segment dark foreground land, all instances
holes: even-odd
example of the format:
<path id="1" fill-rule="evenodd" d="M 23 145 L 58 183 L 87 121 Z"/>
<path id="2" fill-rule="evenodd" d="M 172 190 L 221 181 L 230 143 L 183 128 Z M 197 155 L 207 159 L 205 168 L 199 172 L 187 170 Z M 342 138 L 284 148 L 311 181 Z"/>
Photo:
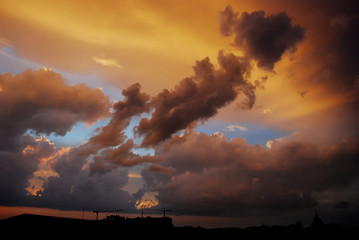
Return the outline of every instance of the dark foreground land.
<path id="1" fill-rule="evenodd" d="M 100 221 L 62 218 L 36 215 L 25 214 L 0 221 L 0 239 L 105 239 L 190 239 L 194 239 L 198 240 L 205 239 L 291 239 L 338 239 L 342 240 L 347 239 L 358 239 L 358 228 L 345 228 L 334 224 L 305 228 L 299 223 L 286 226 L 277 226 L 269 227 L 265 226 L 257 227 L 251 227 L 243 229 L 239 228 L 230 228 L 208 229 L 197 227 L 173 227 L 171 218 L 125 218 L 117 216 L 113 216 Z"/>

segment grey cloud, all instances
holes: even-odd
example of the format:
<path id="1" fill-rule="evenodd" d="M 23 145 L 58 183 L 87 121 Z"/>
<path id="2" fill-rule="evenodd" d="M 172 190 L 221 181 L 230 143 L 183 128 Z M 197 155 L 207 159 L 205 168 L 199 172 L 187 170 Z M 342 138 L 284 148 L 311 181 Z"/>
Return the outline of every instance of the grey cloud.
<path id="1" fill-rule="evenodd" d="M 339 209 L 344 209 L 350 207 L 350 203 L 346 201 L 340 201 L 340 202 L 334 205 L 333 207 Z"/>
<path id="2" fill-rule="evenodd" d="M 23 148 L 28 147 L 29 150 L 25 152 L 20 151 L 18 152 L 0 150 L 0 190 L 2 194 L 0 196 L 0 205 L 19 205 L 24 204 L 27 192 L 25 189 L 28 185 L 28 181 L 33 175 L 33 173 L 37 170 L 41 158 L 45 158 L 50 156 L 55 152 L 55 147 L 43 138 L 41 139 L 36 139 L 29 135 L 21 136 L 19 141 Z"/>
<path id="3" fill-rule="evenodd" d="M 127 192 L 121 189 L 123 187 L 128 183 L 128 171 L 125 169 L 117 168 L 104 174 L 89 175 L 89 170 L 82 170 L 74 174 L 65 176 L 51 177 L 47 180 L 43 186 L 44 190 L 40 191 L 41 197 L 37 198 L 32 204 L 37 206 L 68 210 L 79 210 L 83 208 L 90 210 L 103 209 L 117 209 L 119 208 L 129 212 L 134 210 L 134 204 L 132 196 Z"/>
<path id="4" fill-rule="evenodd" d="M 317 206 L 320 199 L 316 199 L 315 193 L 331 189 L 344 189 L 359 180 L 356 172 L 359 166 L 358 158 L 359 154 L 358 149 L 359 145 L 357 139 L 353 139 L 331 146 L 320 146 L 306 142 L 286 142 L 274 144 L 270 150 L 258 145 L 254 146 L 248 144 L 242 139 L 235 139 L 229 142 L 223 137 L 217 135 L 209 136 L 203 133 L 187 132 L 182 137 L 174 136 L 160 144 L 156 150 L 156 155 L 164 159 L 163 163 L 158 163 L 165 169 L 171 169 L 171 173 L 165 174 L 161 171 L 155 171 L 159 167 L 145 169 L 142 174 L 146 184 L 144 190 L 159 192 L 158 199 L 162 206 L 177 209 L 185 214 L 199 214 L 210 215 L 217 214 L 216 210 L 220 205 L 221 215 L 234 215 L 247 214 L 254 209 L 259 212 L 274 212 L 293 211 Z"/>
<path id="5" fill-rule="evenodd" d="M 234 13 L 231 6 L 227 6 L 225 10 L 221 12 L 220 30 L 225 37 L 235 34 L 234 45 L 242 49 L 247 57 L 254 59 L 257 61 L 259 67 L 272 71 L 276 62 L 280 60 L 285 51 L 295 49 L 296 44 L 304 39 L 305 29 L 297 23 L 293 25 L 290 17 L 284 12 L 270 15 L 266 15 L 264 11 L 257 11 L 250 13 L 244 12 L 238 17 L 239 13 Z"/>

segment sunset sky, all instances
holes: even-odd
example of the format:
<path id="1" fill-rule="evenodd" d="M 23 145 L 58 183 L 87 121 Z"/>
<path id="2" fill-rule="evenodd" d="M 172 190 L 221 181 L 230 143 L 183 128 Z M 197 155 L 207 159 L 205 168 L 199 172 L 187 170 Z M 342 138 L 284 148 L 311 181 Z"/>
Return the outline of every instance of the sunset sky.
<path id="1" fill-rule="evenodd" d="M 308 226 L 316 208 L 324 221 L 351 225 L 359 223 L 359 111 L 359 1 L 309 0 L 222 0 L 153 0 L 118 1 L 114 0 L 90 1 L 0 0 L 0 219 L 24 213 L 79 217 L 84 208 L 87 212 L 87 218 L 94 219 L 93 210 L 123 209 L 123 214 L 139 215 L 141 208 L 171 209 L 175 225 L 197 225 L 209 227 L 286 224 L 302 221 Z"/>

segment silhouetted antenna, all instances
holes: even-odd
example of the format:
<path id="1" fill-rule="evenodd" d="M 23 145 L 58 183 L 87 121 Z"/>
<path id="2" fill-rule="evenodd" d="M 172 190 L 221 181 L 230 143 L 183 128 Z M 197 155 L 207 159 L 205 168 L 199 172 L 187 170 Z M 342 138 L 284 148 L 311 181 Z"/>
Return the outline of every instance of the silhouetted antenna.
<path id="1" fill-rule="evenodd" d="M 113 213 L 111 212 L 119 212 L 123 210 L 121 209 L 119 210 L 95 210 L 92 212 L 96 213 L 96 220 L 98 220 L 98 214 L 100 213 L 109 212 Z"/>
<path id="2" fill-rule="evenodd" d="M 162 209 L 144 208 L 146 209 L 142 208 L 141 211 L 142 219 L 143 217 L 143 210 L 159 211 L 161 211 L 163 212 L 163 218 L 167 217 L 166 216 L 166 212 L 172 212 L 172 210 L 164 208 Z"/>

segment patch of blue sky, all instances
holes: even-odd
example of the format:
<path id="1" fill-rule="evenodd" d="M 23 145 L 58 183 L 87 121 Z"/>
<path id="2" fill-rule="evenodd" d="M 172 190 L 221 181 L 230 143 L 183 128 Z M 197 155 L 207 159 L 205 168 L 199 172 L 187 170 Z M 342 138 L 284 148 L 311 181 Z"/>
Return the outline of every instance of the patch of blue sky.
<path id="1" fill-rule="evenodd" d="M 9 72 L 15 75 L 26 70 L 27 69 L 38 69 L 43 67 L 43 65 L 16 56 L 15 52 L 11 48 L 7 46 L 3 46 L 0 50 L 0 72 L 3 73 L 7 73 Z"/>
<path id="2" fill-rule="evenodd" d="M 96 134 L 96 130 L 108 124 L 110 120 L 110 118 L 105 118 L 107 119 L 100 120 L 94 123 L 90 126 L 86 125 L 86 123 L 80 122 L 74 125 L 72 129 L 65 136 L 61 136 L 53 133 L 47 136 L 46 135 L 42 134 L 36 135 L 33 130 L 28 130 L 27 133 L 32 135 L 38 138 L 42 135 L 46 136 L 47 139 L 54 143 L 56 147 L 69 147 L 67 146 L 75 147 L 80 145 L 88 141 L 92 136 Z"/>
<path id="3" fill-rule="evenodd" d="M 135 136 L 134 132 L 134 128 L 139 124 L 140 118 L 141 117 L 133 117 L 131 120 L 129 125 L 124 131 L 125 134 L 128 139 L 133 139 L 136 144 L 139 144 L 141 140 L 136 136 Z"/>
<path id="4" fill-rule="evenodd" d="M 155 150 L 151 148 L 133 148 L 131 151 L 136 154 L 137 154 L 141 156 L 154 156 L 155 154 Z"/>
<path id="5" fill-rule="evenodd" d="M 289 136 L 292 132 L 285 130 L 278 129 L 268 126 L 251 123 L 246 123 L 230 122 L 222 120 L 215 119 L 211 119 L 203 124 L 196 127 L 195 130 L 199 132 L 203 132 L 209 135 L 219 132 L 226 136 L 230 140 L 233 138 L 244 138 L 248 143 L 253 145 L 258 144 L 262 145 L 262 146 L 266 147 L 267 141 L 287 136 Z"/>
<path id="6" fill-rule="evenodd" d="M 124 131 L 125 134 L 128 139 L 132 139 L 136 145 L 140 146 L 142 142 L 143 138 L 142 136 L 137 136 L 134 132 L 136 125 L 137 127 L 139 123 L 142 118 L 147 117 L 145 118 L 149 118 L 151 117 L 150 113 L 144 113 L 139 116 L 135 117 L 132 118 L 129 125 Z M 154 156 L 155 153 L 153 149 L 151 148 L 133 148 L 131 151 L 136 154 L 143 156 L 149 155 Z"/>

